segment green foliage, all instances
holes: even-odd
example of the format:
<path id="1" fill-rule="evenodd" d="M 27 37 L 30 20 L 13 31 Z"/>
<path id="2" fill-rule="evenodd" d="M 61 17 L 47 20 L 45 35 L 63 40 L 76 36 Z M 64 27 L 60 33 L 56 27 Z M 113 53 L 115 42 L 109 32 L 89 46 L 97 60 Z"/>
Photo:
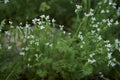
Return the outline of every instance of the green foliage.
<path id="1" fill-rule="evenodd" d="M 0 44 L 0 60 L 2 61 L 0 64 L 0 73 L 1 79 L 6 80 L 13 80 L 13 79 L 17 80 L 27 78 L 25 79 L 32 80 L 80 80 L 85 78 L 88 76 L 92 76 L 96 75 L 101 76 L 103 79 L 104 77 L 110 75 L 109 72 L 111 72 L 118 73 L 118 76 L 112 79 L 119 79 L 119 73 L 120 72 L 113 71 L 114 69 L 119 70 L 120 63 L 119 62 L 118 57 L 114 56 L 115 55 L 120 53 L 120 40 L 115 38 L 114 36 L 108 36 L 112 34 L 108 34 L 105 32 L 109 32 L 110 29 L 117 28 L 120 23 L 117 20 L 120 15 L 118 14 L 117 14 L 119 9 L 117 9 L 115 4 L 108 2 L 109 1 L 106 2 L 103 0 L 99 2 L 94 5 L 95 7 L 91 8 L 91 5 L 92 1 L 83 0 L 81 4 L 82 5 L 76 5 L 75 13 L 77 14 L 75 21 L 73 25 L 73 30 L 71 31 L 65 31 L 64 26 L 62 25 L 58 25 L 56 24 L 54 19 L 50 19 L 50 17 L 48 16 L 42 15 L 38 18 L 34 18 L 32 21 L 33 26 L 28 23 L 26 23 L 24 27 L 22 24 L 18 25 L 14 25 L 10 20 L 9 23 L 9 31 L 4 31 L 5 33 L 1 31 L 6 27 L 5 20 L 1 22 L 0 29 L 0 39 L 1 37 Z M 62 3 L 66 4 L 67 2 L 63 1 L 63 0 L 59 3 L 58 0 L 50 0 L 52 1 L 48 3 L 44 2 L 41 4 L 41 8 L 39 8 L 39 10 L 44 11 L 48 10 L 52 8 L 52 4 L 57 2 L 57 3 L 62 4 Z M 67 12 L 63 10 L 62 9 L 62 8 L 57 5 L 54 4 L 53 6 L 59 8 L 62 12 L 57 14 L 59 15 Z M 7 4 L 9 5 L 13 2 L 9 3 Z M 29 13 L 25 15 L 29 16 Z M 1 74 L 5 74 L 4 76 Z"/>

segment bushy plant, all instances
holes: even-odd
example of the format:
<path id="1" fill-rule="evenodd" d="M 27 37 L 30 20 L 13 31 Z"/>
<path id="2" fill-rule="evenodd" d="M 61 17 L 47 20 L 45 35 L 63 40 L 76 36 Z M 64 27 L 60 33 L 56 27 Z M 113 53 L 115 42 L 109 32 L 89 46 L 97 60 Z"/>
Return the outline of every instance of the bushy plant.
<path id="1" fill-rule="evenodd" d="M 103 0 L 98 3 L 95 8 L 91 8 L 85 9 L 84 6 L 80 5 L 76 5 L 75 13 L 77 14 L 76 20 L 74 25 L 73 26 L 73 30 L 70 32 L 64 30 L 64 26 L 62 25 L 56 25 L 55 20 L 53 19 L 51 20 L 49 16 L 42 15 L 38 18 L 33 19 L 32 21 L 33 25 L 28 24 L 27 22 L 25 26 L 24 26 L 20 24 L 19 26 L 15 26 L 9 21 L 10 26 L 10 30 L 9 31 L 5 31 L 5 34 L 2 33 L 2 29 L 5 27 L 4 20 L 1 24 L 0 31 L 1 32 L 0 37 L 1 38 L 0 45 L 1 43 L 0 52 L 1 50 L 0 55 L 3 56 L 7 55 L 11 55 L 13 56 L 11 61 L 13 62 L 12 65 L 17 61 L 16 68 L 18 67 L 18 71 L 14 69 L 12 70 L 10 69 L 8 65 L 5 69 L 0 69 L 2 73 L 8 69 L 9 69 L 10 72 L 5 72 L 8 73 L 5 79 L 4 77 L 3 79 L 9 80 L 15 71 L 18 76 L 18 74 L 22 75 L 21 78 L 26 78 L 29 80 L 79 80 L 88 76 L 100 75 L 99 76 L 104 78 L 104 74 L 107 75 L 109 71 L 117 66 L 119 66 L 119 61 L 114 56 L 114 52 L 117 51 L 116 54 L 119 54 L 120 50 L 120 40 L 115 38 L 114 36 L 109 36 L 109 35 L 105 33 L 111 29 L 111 28 L 118 27 L 119 23 L 116 19 L 120 16 L 119 9 L 116 8 L 116 4 L 112 2 Z M 2 60 L 4 58 L 0 57 L 1 61 Z M 3 68 L 3 64 L 0 67 Z M 18 79 L 20 76 L 16 78 Z"/>

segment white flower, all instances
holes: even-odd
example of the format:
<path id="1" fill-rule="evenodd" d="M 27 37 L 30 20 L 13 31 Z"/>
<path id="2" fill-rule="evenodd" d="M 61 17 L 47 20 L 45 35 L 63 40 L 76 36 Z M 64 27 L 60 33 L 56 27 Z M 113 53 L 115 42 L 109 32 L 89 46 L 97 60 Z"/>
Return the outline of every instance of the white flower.
<path id="1" fill-rule="evenodd" d="M 111 44 L 106 44 L 105 46 L 109 48 L 112 47 Z"/>
<path id="2" fill-rule="evenodd" d="M 71 35 L 71 33 L 68 33 L 68 35 Z"/>
<path id="3" fill-rule="evenodd" d="M 96 24 L 94 24 L 93 27 L 97 28 L 99 26 Z"/>
<path id="4" fill-rule="evenodd" d="M 79 5 L 76 5 L 77 10 L 78 9 L 81 9 L 83 7 Z"/>
<path id="5" fill-rule="evenodd" d="M 91 33 L 94 34 L 96 32 L 93 30 L 91 30 Z"/>
<path id="6" fill-rule="evenodd" d="M 64 26 L 65 25 L 60 25 L 59 24 L 60 30 L 63 30 Z"/>
<path id="7" fill-rule="evenodd" d="M 109 20 L 107 24 L 109 26 L 111 26 L 112 24 Z"/>
<path id="8" fill-rule="evenodd" d="M 45 28 L 43 25 L 41 26 L 40 27 L 41 30 Z"/>
<path id="9" fill-rule="evenodd" d="M 81 45 L 80 48 L 83 48 L 83 45 Z"/>
<path id="10" fill-rule="evenodd" d="M 115 39 L 115 43 L 118 44 L 120 43 L 120 41 L 117 39 Z"/>
<path id="11" fill-rule="evenodd" d="M 102 40 L 102 37 L 100 36 L 98 36 L 98 40 Z"/>
<path id="12" fill-rule="evenodd" d="M 54 17 L 52 20 L 52 23 L 56 22 L 55 21 Z"/>
<path id="13" fill-rule="evenodd" d="M 112 52 L 109 52 L 108 55 L 108 59 L 111 59 L 112 57 Z"/>
<path id="14" fill-rule="evenodd" d="M 4 0 L 4 2 L 6 5 L 9 1 L 10 0 Z"/>
<path id="15" fill-rule="evenodd" d="M 101 21 L 104 22 L 104 23 L 108 21 L 104 19 Z"/>
<path id="16" fill-rule="evenodd" d="M 35 57 L 38 57 L 38 54 L 35 54 Z"/>
<path id="17" fill-rule="evenodd" d="M 32 21 L 33 25 L 34 24 L 39 20 L 36 18 L 34 18 Z"/>
<path id="18" fill-rule="evenodd" d="M 107 40 L 103 42 L 108 43 L 111 41 Z"/>
<path id="19" fill-rule="evenodd" d="M 100 28 L 97 28 L 97 31 L 100 31 Z"/>
<path id="20" fill-rule="evenodd" d="M 113 19 L 110 19 L 110 22 L 113 22 Z"/>
<path id="21" fill-rule="evenodd" d="M 30 44 L 33 44 L 35 42 L 32 40 L 31 39 Z"/>
<path id="22" fill-rule="evenodd" d="M 105 13 L 105 11 L 103 10 L 101 10 L 101 13 Z"/>
<path id="23" fill-rule="evenodd" d="M 25 28 L 29 28 L 31 26 L 28 24 L 26 24 Z"/>
<path id="24" fill-rule="evenodd" d="M 39 46 L 39 42 L 35 42 L 35 45 Z"/>
<path id="25" fill-rule="evenodd" d="M 9 24 L 12 24 L 11 20 L 10 22 L 9 20 Z"/>
<path id="26" fill-rule="evenodd" d="M 85 44 L 84 40 L 82 43 Z"/>
<path id="27" fill-rule="evenodd" d="M 107 10 L 105 11 L 108 13 L 111 11 Z"/>
<path id="28" fill-rule="evenodd" d="M 91 12 L 88 14 L 91 16 L 95 15 Z"/>
<path id="29" fill-rule="evenodd" d="M 48 46 L 52 47 L 54 45 L 52 43 Z"/>
<path id="30" fill-rule="evenodd" d="M 94 21 L 97 19 L 94 17 L 90 18 Z"/>
<path id="31" fill-rule="evenodd" d="M 5 34 L 9 36 L 10 34 L 10 32 L 9 31 L 5 31 Z"/>
<path id="32" fill-rule="evenodd" d="M 48 42 L 44 44 L 46 45 L 47 46 L 51 43 Z"/>
<path id="33" fill-rule="evenodd" d="M 63 31 L 63 34 L 66 34 L 66 31 Z"/>
<path id="34" fill-rule="evenodd" d="M 25 52 L 20 52 L 19 55 L 24 56 L 25 54 Z"/>
<path id="35" fill-rule="evenodd" d="M 89 14 L 85 13 L 83 14 L 87 17 L 91 16 Z"/>
<path id="36" fill-rule="evenodd" d="M 79 34 L 78 37 L 79 38 L 82 40 L 83 40 L 83 36 Z"/>
<path id="37" fill-rule="evenodd" d="M 91 7 L 90 11 L 93 12 L 94 11 Z"/>
<path id="38" fill-rule="evenodd" d="M 109 0 L 109 5 L 112 5 L 113 1 L 114 0 Z"/>
<path id="39" fill-rule="evenodd" d="M 91 59 L 95 54 L 95 53 L 91 54 L 90 55 Z"/>
<path id="40" fill-rule="evenodd" d="M 83 40 L 82 32 L 79 32 L 78 37 L 79 38 L 82 40 Z"/>
<path id="41" fill-rule="evenodd" d="M 11 46 L 6 47 L 8 48 L 9 51 L 12 47 L 13 46 Z"/>
<path id="42" fill-rule="evenodd" d="M 39 17 L 44 18 L 45 18 L 45 15 L 42 15 Z"/>
<path id="43" fill-rule="evenodd" d="M 113 24 L 118 25 L 120 23 L 117 21 Z"/>
<path id="44" fill-rule="evenodd" d="M 46 16 L 46 20 L 47 20 L 51 17 L 48 16 Z"/>
<path id="45" fill-rule="evenodd" d="M 94 59 L 93 60 L 89 59 L 88 58 L 88 62 L 92 64 L 93 63 L 97 61 Z"/>
<path id="46" fill-rule="evenodd" d="M 116 65 L 115 62 L 114 62 L 110 60 L 109 62 L 108 60 L 108 66 L 112 65 L 110 66 L 114 67 Z"/>
<path id="47" fill-rule="evenodd" d="M 120 16 L 120 7 L 118 7 L 117 11 L 117 15 Z"/>

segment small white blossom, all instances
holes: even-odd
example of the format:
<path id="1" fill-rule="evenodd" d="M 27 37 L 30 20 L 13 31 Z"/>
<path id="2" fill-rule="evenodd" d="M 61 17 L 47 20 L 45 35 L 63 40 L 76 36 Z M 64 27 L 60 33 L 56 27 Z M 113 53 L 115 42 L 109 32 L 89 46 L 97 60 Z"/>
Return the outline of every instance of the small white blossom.
<path id="1" fill-rule="evenodd" d="M 63 34 L 66 34 L 66 31 L 63 31 Z"/>
<path id="2" fill-rule="evenodd" d="M 107 40 L 105 41 L 103 42 L 105 43 L 109 43 L 111 41 Z"/>
<path id="3" fill-rule="evenodd" d="M 78 9 L 81 9 L 83 7 L 79 5 L 76 5 L 77 10 Z"/>
<path id="4" fill-rule="evenodd" d="M 100 28 L 97 28 L 97 31 L 100 31 Z"/>
<path id="5" fill-rule="evenodd" d="M 44 44 L 46 45 L 47 46 L 51 43 L 48 42 Z"/>
<path id="6" fill-rule="evenodd" d="M 95 15 L 91 12 L 88 14 L 91 16 Z"/>
<path id="7" fill-rule="evenodd" d="M 9 1 L 10 0 L 4 0 L 4 2 L 6 5 Z"/>
<path id="8" fill-rule="evenodd" d="M 35 54 L 35 57 L 38 57 L 38 54 Z"/>
<path id="9" fill-rule="evenodd" d="M 108 59 L 111 59 L 112 57 L 112 52 L 109 52 L 108 55 Z"/>
<path id="10" fill-rule="evenodd" d="M 20 52 L 19 55 L 24 56 L 25 54 L 25 52 Z"/>
<path id="11" fill-rule="evenodd" d="M 104 19 L 101 21 L 104 22 L 104 23 L 108 21 Z"/>
<path id="12" fill-rule="evenodd" d="M 10 22 L 9 20 L 9 24 L 12 24 L 11 20 Z"/>
<path id="13" fill-rule="evenodd" d="M 120 16 L 120 7 L 118 7 L 117 11 L 117 15 Z"/>
<path id="14" fill-rule="evenodd" d="M 112 47 L 112 46 L 113 45 L 109 44 L 104 45 L 109 48 Z"/>
<path id="15" fill-rule="evenodd" d="M 39 17 L 44 18 L 45 18 L 45 15 L 42 15 Z"/>
<path id="16" fill-rule="evenodd" d="M 65 25 L 60 25 L 59 24 L 60 30 L 63 30 L 64 26 Z"/>
<path id="17" fill-rule="evenodd" d="M 5 34 L 9 36 L 10 34 L 10 32 L 9 31 L 5 31 Z"/>
<path id="18" fill-rule="evenodd" d="M 109 5 L 112 5 L 113 1 L 114 0 L 109 0 Z"/>
<path id="19" fill-rule="evenodd" d="M 107 10 L 105 11 L 108 13 L 111 11 Z"/>
<path id="20" fill-rule="evenodd" d="M 41 30 L 45 28 L 43 25 L 41 26 L 40 27 Z"/>
<path id="21" fill-rule="evenodd" d="M 109 26 L 111 26 L 112 24 L 109 20 L 107 24 Z"/>
<path id="22" fill-rule="evenodd" d="M 53 23 L 56 21 L 53 17 L 52 22 Z"/>
<path id="23" fill-rule="evenodd" d="M 96 24 L 94 24 L 93 27 L 97 28 L 99 26 Z"/>
<path id="24" fill-rule="evenodd" d="M 84 40 L 82 43 L 85 44 Z"/>
<path id="25" fill-rule="evenodd" d="M 98 36 L 98 40 L 102 40 L 102 37 L 100 36 Z"/>
<path id="26" fill-rule="evenodd" d="M 47 20 L 51 17 L 48 16 L 47 15 L 45 19 Z"/>
<path id="27" fill-rule="evenodd" d="M 105 13 L 105 11 L 103 10 L 101 10 L 101 13 Z"/>
<path id="28" fill-rule="evenodd" d="M 91 30 L 91 33 L 94 34 L 96 32 L 93 30 Z"/>
<path id="29" fill-rule="evenodd" d="M 13 46 L 8 46 L 7 48 L 9 51 L 12 47 Z"/>
<path id="30" fill-rule="evenodd" d="M 88 58 L 88 62 L 92 64 L 93 63 L 97 61 L 94 59 L 93 60 L 89 59 Z"/>
<path id="31" fill-rule="evenodd" d="M 35 45 L 39 46 L 39 42 L 35 42 Z"/>
<path id="32" fill-rule="evenodd" d="M 118 25 L 120 23 L 117 21 L 113 24 Z"/>
<path id="33" fill-rule="evenodd" d="M 94 17 L 90 18 L 94 21 L 97 19 Z"/>
<path id="34" fill-rule="evenodd" d="M 108 66 L 110 66 L 114 67 L 116 65 L 115 62 L 114 62 L 110 60 L 109 62 L 108 60 Z"/>
<path id="35" fill-rule="evenodd" d="M 90 11 L 91 12 L 95 11 L 91 8 Z"/>
<path id="36" fill-rule="evenodd" d="M 110 22 L 113 22 L 113 19 L 110 19 Z"/>
<path id="37" fill-rule="evenodd" d="M 81 45 L 80 48 L 83 48 L 83 45 Z"/>
<path id="38" fill-rule="evenodd" d="M 83 40 L 82 32 L 79 32 L 78 37 L 79 38 L 82 40 Z"/>
<path id="39" fill-rule="evenodd" d="M 91 59 L 95 54 L 95 53 L 91 54 L 90 55 Z"/>
<path id="40" fill-rule="evenodd" d="M 83 14 L 87 17 L 91 16 L 89 14 L 85 13 Z"/>
<path id="41" fill-rule="evenodd" d="M 52 43 L 48 46 L 52 47 L 54 45 Z"/>

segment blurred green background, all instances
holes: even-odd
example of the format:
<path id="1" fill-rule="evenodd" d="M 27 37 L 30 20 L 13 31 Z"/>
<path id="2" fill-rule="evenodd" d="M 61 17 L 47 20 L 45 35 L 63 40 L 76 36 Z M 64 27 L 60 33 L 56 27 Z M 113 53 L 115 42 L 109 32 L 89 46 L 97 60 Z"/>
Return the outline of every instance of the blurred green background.
<path id="1" fill-rule="evenodd" d="M 4 1 L 6 0 L 1 0 L 0 3 L 0 21 L 2 21 L 4 19 L 11 20 L 16 23 L 20 23 L 21 22 L 25 23 L 26 21 L 31 22 L 32 19 L 39 16 L 43 14 L 49 15 L 52 17 L 50 18 L 55 18 L 57 20 L 58 24 L 64 24 L 66 26 L 70 27 L 72 24 L 74 20 L 75 14 L 74 12 L 75 8 L 75 4 L 84 4 L 82 3 L 91 1 L 92 5 L 87 4 L 87 5 L 84 6 L 86 7 L 91 6 L 89 7 L 94 7 L 99 0 L 23 0 L 25 1 L 19 0 L 8 0 L 9 2 L 5 4 Z M 119 7 L 120 5 L 120 0 L 114 0 L 118 5 Z"/>

